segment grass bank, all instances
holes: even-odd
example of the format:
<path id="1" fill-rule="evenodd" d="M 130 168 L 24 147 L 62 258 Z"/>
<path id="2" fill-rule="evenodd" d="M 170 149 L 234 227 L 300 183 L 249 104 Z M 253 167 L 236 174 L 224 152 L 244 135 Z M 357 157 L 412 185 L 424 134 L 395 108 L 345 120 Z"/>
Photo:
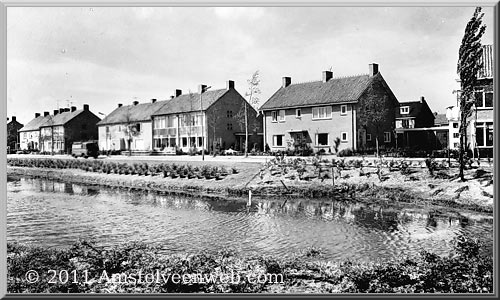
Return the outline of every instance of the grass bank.
<path id="1" fill-rule="evenodd" d="M 102 248 L 92 242 L 81 241 L 66 249 L 52 249 L 8 243 L 8 261 L 7 288 L 9 293 L 307 293 L 493 293 L 493 273 L 492 258 L 480 254 L 481 244 L 475 241 L 463 238 L 454 240 L 455 250 L 445 258 L 423 251 L 418 257 L 397 259 L 393 261 L 365 264 L 350 261 L 338 262 L 325 261 L 321 257 L 321 250 L 312 248 L 288 258 L 264 256 L 243 256 L 231 250 L 222 250 L 215 254 L 200 253 L 181 255 L 160 254 L 159 247 L 140 243 L 129 243 L 109 249 Z M 26 276 L 28 270 L 36 271 L 39 277 Z M 179 274 L 180 279 L 174 280 L 174 274 Z M 202 274 L 200 279 L 192 274 Z"/>

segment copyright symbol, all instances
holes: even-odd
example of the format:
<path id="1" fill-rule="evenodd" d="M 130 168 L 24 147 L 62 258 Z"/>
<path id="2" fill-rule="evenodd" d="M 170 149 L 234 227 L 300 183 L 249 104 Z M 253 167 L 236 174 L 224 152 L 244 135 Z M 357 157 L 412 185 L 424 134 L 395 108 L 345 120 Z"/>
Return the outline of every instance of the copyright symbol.
<path id="1" fill-rule="evenodd" d="M 39 278 L 39 274 L 34 270 L 30 270 L 25 274 L 25 278 L 28 283 L 35 283 L 37 282 Z"/>

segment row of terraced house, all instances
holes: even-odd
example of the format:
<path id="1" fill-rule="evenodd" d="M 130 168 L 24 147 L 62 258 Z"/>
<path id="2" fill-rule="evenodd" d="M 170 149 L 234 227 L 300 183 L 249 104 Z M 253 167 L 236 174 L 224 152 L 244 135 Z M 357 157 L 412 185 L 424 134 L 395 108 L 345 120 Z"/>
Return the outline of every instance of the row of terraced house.
<path id="1" fill-rule="evenodd" d="M 144 103 L 134 102 L 129 105 L 117 104 L 116 108 L 101 120 L 84 105 L 80 111 L 74 107 L 57 110 L 53 113 L 35 114 L 35 118 L 19 130 L 20 149 L 34 149 L 44 152 L 70 153 L 72 141 L 97 140 L 101 151 L 129 151 L 134 154 L 169 154 L 231 149 L 242 150 L 245 144 L 245 105 L 247 109 L 248 133 L 248 150 L 290 151 L 301 154 L 306 149 L 316 152 L 323 151 L 329 153 L 349 149 L 359 152 L 375 148 L 376 139 L 382 149 L 400 148 L 441 149 L 458 149 L 458 104 L 447 108 L 446 114 L 434 114 L 423 96 L 407 101 L 399 102 L 380 72 L 378 64 L 372 63 L 368 65 L 368 74 L 335 78 L 333 71 L 322 71 L 321 80 L 293 84 L 291 77 L 283 77 L 281 87 L 256 111 L 236 89 L 234 81 L 227 80 L 225 88 L 215 89 L 200 84 L 197 93 L 184 93 L 180 90 L 175 90 L 174 95 L 164 100 L 152 99 Z M 477 88 L 475 105 L 468 131 L 469 148 L 482 155 L 492 155 L 493 141 L 493 72 L 492 45 L 483 46 L 483 68 L 478 77 L 480 84 Z M 374 98 L 378 107 L 384 107 L 383 123 L 374 126 L 362 118 L 362 107 Z"/>

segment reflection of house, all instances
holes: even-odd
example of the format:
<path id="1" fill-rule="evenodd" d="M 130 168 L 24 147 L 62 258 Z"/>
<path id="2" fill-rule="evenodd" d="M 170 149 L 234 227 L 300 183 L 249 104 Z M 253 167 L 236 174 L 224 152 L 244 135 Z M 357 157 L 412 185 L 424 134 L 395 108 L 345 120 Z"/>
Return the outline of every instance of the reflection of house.
<path id="1" fill-rule="evenodd" d="M 130 144 L 130 150 L 138 152 L 143 151 L 151 151 L 152 139 L 152 132 L 151 115 L 166 103 L 166 101 L 157 101 L 153 99 L 148 103 L 141 103 L 134 101 L 132 105 L 124 106 L 118 103 L 118 107 L 97 124 L 98 128 L 99 144 L 100 150 L 129 150 L 129 142 Z"/>
<path id="2" fill-rule="evenodd" d="M 70 154 L 73 142 L 80 141 L 97 140 L 97 128 L 96 124 L 100 119 L 90 111 L 88 105 L 84 104 L 82 110 L 77 110 L 75 106 L 68 108 L 61 108 L 58 110 L 54 110 L 54 115 L 47 115 L 44 123 L 40 125 L 40 151 L 44 152 L 65 153 Z"/>
<path id="3" fill-rule="evenodd" d="M 11 121 L 7 123 L 7 147 L 8 151 L 12 151 L 16 150 L 20 148 L 19 130 L 23 127 L 23 124 L 19 123 L 14 115 L 13 117 L 12 115 Z"/>
<path id="4" fill-rule="evenodd" d="M 19 131 L 20 139 L 20 146 L 22 150 L 36 150 L 36 151 L 40 150 L 41 145 L 40 144 L 40 126 L 46 122 L 50 114 L 49 112 L 44 112 L 43 116 L 40 115 L 40 113 L 35 113 L 35 118 L 29 122 Z"/>
<path id="5" fill-rule="evenodd" d="M 385 106 L 387 110 L 386 120 L 379 133 L 379 141 L 381 146 L 392 146 L 394 142 L 393 132 L 394 126 L 394 110 L 398 105 L 398 101 L 379 72 L 377 64 L 369 64 L 369 74 L 356 76 L 333 78 L 332 71 L 323 71 L 323 80 L 311 82 L 292 84 L 290 77 L 284 77 L 282 85 L 260 109 L 264 114 L 264 131 L 265 141 L 272 151 L 283 150 L 300 150 L 307 147 L 311 147 L 316 151 L 334 151 L 335 139 L 340 139 L 339 150 L 349 148 L 356 150 L 375 146 L 375 132 L 373 126 L 364 127 L 360 125 L 359 113 L 360 105 L 369 98 L 375 98 L 381 106 Z"/>
<path id="6" fill-rule="evenodd" d="M 262 127 L 262 120 L 257 115 L 257 111 L 235 90 L 233 81 L 227 81 L 226 89 L 208 90 L 205 85 L 200 85 L 198 93 L 182 94 L 181 90 L 176 90 L 176 97 L 170 100 L 153 114 L 153 146 L 155 151 L 174 152 L 179 149 L 185 152 L 195 148 L 200 151 L 202 147 L 210 151 L 214 146 L 223 149 L 227 149 L 232 147 L 236 150 L 243 150 L 245 138 L 244 108 L 247 103 L 249 143 L 249 152 L 255 146 L 258 151 L 262 146 L 262 138 L 260 134 Z"/>

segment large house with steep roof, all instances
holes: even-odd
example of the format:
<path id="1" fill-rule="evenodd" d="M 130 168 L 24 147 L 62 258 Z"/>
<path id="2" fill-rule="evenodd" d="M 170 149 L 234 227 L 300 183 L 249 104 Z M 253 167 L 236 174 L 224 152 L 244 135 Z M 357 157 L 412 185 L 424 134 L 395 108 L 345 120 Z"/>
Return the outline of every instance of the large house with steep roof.
<path id="1" fill-rule="evenodd" d="M 290 77 L 283 77 L 282 86 L 260 108 L 264 116 L 264 143 L 268 145 L 271 151 L 301 151 L 305 148 L 311 148 L 315 151 L 335 152 L 337 137 L 340 141 L 337 151 L 349 148 L 353 150 L 373 149 L 375 145 L 375 137 L 378 133 L 379 145 L 383 148 L 393 147 L 394 143 L 395 109 L 399 108 L 399 103 L 388 85 L 378 70 L 378 64 L 369 64 L 369 74 L 355 76 L 335 78 L 332 71 L 324 71 L 322 80 L 318 81 L 292 84 Z M 377 130 L 372 126 L 362 126 L 360 119 L 360 105 L 369 98 L 373 100 L 373 96 L 381 105 L 386 107 L 385 123 Z"/>
<path id="2" fill-rule="evenodd" d="M 20 150 L 39 151 L 40 149 L 40 125 L 44 124 L 47 120 L 50 113 L 45 111 L 43 116 L 39 113 L 35 113 L 35 118 L 26 124 L 23 128 L 19 130 L 20 140 Z"/>

